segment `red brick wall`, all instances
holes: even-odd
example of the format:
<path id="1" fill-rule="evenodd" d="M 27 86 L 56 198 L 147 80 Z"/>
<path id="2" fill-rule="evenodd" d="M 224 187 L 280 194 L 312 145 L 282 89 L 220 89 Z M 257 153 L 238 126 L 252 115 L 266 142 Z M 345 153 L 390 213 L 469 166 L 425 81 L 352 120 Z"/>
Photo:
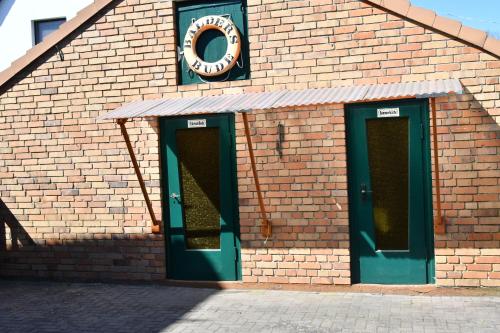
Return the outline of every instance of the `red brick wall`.
<path id="1" fill-rule="evenodd" d="M 127 0 L 103 15 L 62 48 L 66 58 L 62 62 L 55 52 L 47 60 L 25 72 L 16 84 L 0 93 L 0 194 L 9 214 L 3 218 L 12 228 L 30 236 L 38 245 L 35 252 L 26 239 L 23 248 L 3 252 L 1 274 L 99 278 L 160 279 L 166 277 L 163 236 L 150 234 L 150 220 L 124 144 L 116 124 L 109 122 L 95 121 L 96 117 L 126 102 L 138 99 L 293 89 L 459 77 L 466 90 L 465 95 L 438 98 L 439 153 L 442 175 L 444 213 L 448 221 L 448 234 L 436 237 L 436 278 L 439 285 L 500 285 L 500 225 L 500 158 L 498 133 L 500 121 L 500 61 L 471 47 L 359 2 L 348 0 L 294 1 L 248 0 L 251 80 L 182 86 L 176 86 L 177 73 L 172 1 Z M 258 210 L 239 116 L 237 120 L 238 173 L 244 281 L 304 283 L 350 283 L 343 105 L 253 112 L 250 117 L 259 170 L 262 178 L 265 200 L 275 227 L 274 238 L 265 244 L 258 232 Z M 139 120 L 127 123 L 159 220 L 161 216 L 158 146 L 158 127 L 156 121 Z M 285 124 L 286 142 L 283 160 L 275 153 L 276 127 L 279 122 Z M 338 200 L 342 209 L 338 209 L 332 199 Z"/>
<path id="2" fill-rule="evenodd" d="M 266 199 L 266 206 L 273 225 L 273 238 L 265 242 L 259 231 L 259 213 L 242 122 L 237 118 L 237 139 L 238 173 L 241 227 L 243 280 L 250 282 L 350 284 L 349 230 L 347 208 L 347 181 L 344 115 L 343 105 L 320 107 L 304 107 L 292 109 L 282 109 L 275 112 L 263 111 L 255 112 L 248 117 L 252 125 L 252 135 L 261 187 Z M 277 123 L 284 124 L 285 134 L 282 159 L 276 151 Z"/>

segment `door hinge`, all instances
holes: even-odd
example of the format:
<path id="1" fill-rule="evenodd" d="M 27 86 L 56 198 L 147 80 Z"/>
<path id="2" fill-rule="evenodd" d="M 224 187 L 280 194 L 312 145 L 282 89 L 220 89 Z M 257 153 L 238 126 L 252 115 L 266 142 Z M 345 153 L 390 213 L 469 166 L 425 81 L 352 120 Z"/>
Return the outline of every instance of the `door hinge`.
<path id="1" fill-rule="evenodd" d="M 238 259 L 238 248 L 236 247 L 234 247 L 234 254 L 235 260 L 237 263 Z"/>
<path id="2" fill-rule="evenodd" d="M 421 140 L 425 139 L 424 138 L 424 133 L 425 133 L 424 129 L 424 125 L 423 123 L 419 124 L 421 125 Z"/>

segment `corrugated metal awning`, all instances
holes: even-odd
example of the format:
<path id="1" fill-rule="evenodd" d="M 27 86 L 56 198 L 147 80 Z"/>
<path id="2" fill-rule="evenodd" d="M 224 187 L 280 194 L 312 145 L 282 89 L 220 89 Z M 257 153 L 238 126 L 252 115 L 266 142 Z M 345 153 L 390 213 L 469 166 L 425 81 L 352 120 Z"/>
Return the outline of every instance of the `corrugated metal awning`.
<path id="1" fill-rule="evenodd" d="M 449 94 L 462 94 L 463 89 L 458 79 L 445 79 L 439 80 L 371 85 L 363 85 L 316 89 L 295 90 L 295 91 L 284 90 L 273 92 L 268 92 L 241 94 L 194 97 L 137 101 L 122 106 L 98 118 L 100 119 L 118 119 L 123 118 L 177 116 L 181 115 L 240 112 L 298 106 L 334 104 L 393 99 L 437 97 Z"/>

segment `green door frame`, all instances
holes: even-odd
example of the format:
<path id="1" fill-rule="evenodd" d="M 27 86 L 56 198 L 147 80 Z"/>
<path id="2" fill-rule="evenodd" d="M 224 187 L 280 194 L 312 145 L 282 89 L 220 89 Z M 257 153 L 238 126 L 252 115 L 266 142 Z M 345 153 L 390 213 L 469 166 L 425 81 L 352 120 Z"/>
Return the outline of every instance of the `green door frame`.
<path id="1" fill-rule="evenodd" d="M 352 140 L 349 140 L 349 136 L 353 131 L 352 124 L 349 120 L 351 116 L 349 113 L 354 111 L 353 109 L 361 107 L 367 107 L 378 108 L 376 107 L 388 108 L 402 106 L 410 104 L 419 104 L 420 108 L 420 113 L 422 144 L 422 167 L 423 179 L 424 209 L 423 216 L 425 220 L 425 224 L 424 228 L 426 235 L 426 250 L 427 260 L 426 264 L 427 278 L 427 283 L 435 283 L 434 237 L 432 213 L 432 187 L 430 137 L 429 103 L 428 99 L 407 99 L 405 100 L 398 100 L 378 102 L 347 104 L 345 106 L 346 139 L 347 153 L 348 183 L 349 205 L 349 221 L 351 258 L 359 258 L 360 254 L 356 241 L 358 237 L 357 225 L 353 220 L 355 215 L 354 211 L 352 196 L 360 190 L 358 188 L 354 188 L 352 172 L 353 160 L 352 151 Z M 355 260 L 351 260 L 351 269 L 352 283 L 360 283 L 360 269 L 359 265 Z"/>
<path id="2" fill-rule="evenodd" d="M 166 266 L 166 274 L 167 278 L 171 278 L 174 270 L 172 258 L 173 254 L 169 246 L 171 238 L 170 224 L 169 186 L 167 165 L 168 167 L 167 154 L 167 132 L 166 127 L 169 120 L 177 121 L 175 120 L 186 121 L 192 119 L 202 119 L 212 120 L 227 121 L 228 134 L 229 138 L 229 154 L 230 174 L 229 179 L 232 196 L 232 203 L 233 231 L 235 243 L 236 259 L 236 275 L 234 280 L 242 280 L 241 255 L 241 250 L 238 197 L 236 156 L 235 125 L 235 118 L 233 113 L 227 114 L 186 116 L 164 117 L 159 119 L 160 135 L 160 181 L 162 185 L 162 216 L 164 223 L 165 250 L 167 263 Z"/>

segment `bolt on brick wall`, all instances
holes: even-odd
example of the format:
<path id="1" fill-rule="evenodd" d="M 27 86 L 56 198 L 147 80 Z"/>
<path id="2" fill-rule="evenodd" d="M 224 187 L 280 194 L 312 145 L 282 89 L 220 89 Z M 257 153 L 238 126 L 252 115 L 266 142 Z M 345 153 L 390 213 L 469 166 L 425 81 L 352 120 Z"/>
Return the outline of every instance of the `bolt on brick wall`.
<path id="1" fill-rule="evenodd" d="M 500 246 L 500 158 L 498 133 L 500 121 L 500 61 L 474 48 L 357 1 L 345 0 L 298 1 L 248 0 L 251 80 L 178 86 L 173 1 L 126 0 L 82 28 L 62 49 L 66 57 L 61 61 L 55 52 L 22 75 L 16 83 L 0 94 L 0 190 L 3 204 L 10 214 L 5 219 L 22 249 L 3 253 L 2 274 L 36 274 L 46 276 L 72 276 L 152 279 L 165 277 L 164 238 L 160 235 L 151 235 L 149 217 L 124 144 L 117 126 L 111 122 L 97 122 L 96 117 L 126 102 L 142 99 L 308 88 L 446 78 L 459 78 L 464 86 L 465 95 L 438 98 L 438 137 L 443 206 L 448 225 L 448 234 L 436 237 L 436 275 L 438 285 L 499 285 L 499 264 L 495 262 Z M 258 230 L 256 195 L 250 176 L 240 119 L 237 117 L 238 141 L 238 174 L 244 279 L 248 281 L 271 281 L 307 283 L 349 283 L 348 218 L 346 214 L 345 155 L 343 125 L 342 106 L 253 112 L 251 118 L 258 165 L 263 181 L 265 200 L 277 229 L 274 238 L 264 245 Z M 155 121 L 139 120 L 127 124 L 159 220 L 161 213 L 158 126 Z M 281 161 L 275 153 L 276 123 L 285 123 L 288 154 Z M 329 200 L 333 197 L 342 204 L 341 213 Z M 104 247 L 109 257 L 102 261 L 99 255 Z M 288 268 L 290 260 L 303 264 Z M 33 252 L 30 238 L 38 245 Z"/>

